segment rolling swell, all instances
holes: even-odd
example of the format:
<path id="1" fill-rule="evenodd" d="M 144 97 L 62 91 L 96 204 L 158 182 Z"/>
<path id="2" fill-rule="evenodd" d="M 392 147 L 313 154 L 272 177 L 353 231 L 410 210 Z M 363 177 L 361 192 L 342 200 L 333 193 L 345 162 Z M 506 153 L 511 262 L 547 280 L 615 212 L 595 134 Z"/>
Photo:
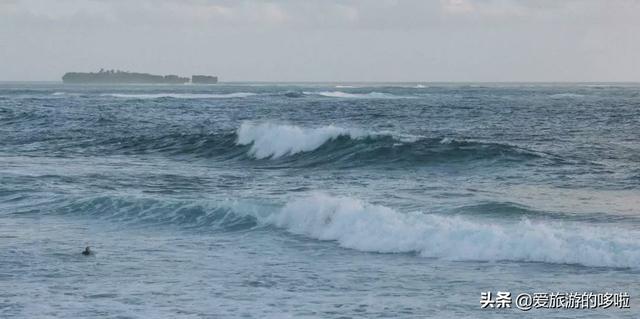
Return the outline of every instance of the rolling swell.
<path id="1" fill-rule="evenodd" d="M 187 158 L 198 158 L 222 160 L 231 160 L 259 166 L 287 165 L 289 167 L 335 167 L 339 168 L 369 166 L 380 166 L 392 168 L 417 166 L 433 163 L 452 163 L 463 164 L 501 162 L 521 162 L 536 159 L 554 161 L 559 160 L 552 156 L 511 145 L 468 140 L 459 140 L 398 135 L 387 132 L 369 132 L 358 129 L 350 129 L 333 126 L 311 128 L 289 125 L 265 123 L 260 124 L 244 123 L 234 132 L 201 133 L 193 134 L 172 133 L 168 134 L 127 136 L 105 139 L 96 143 L 92 140 L 67 147 L 82 149 L 85 154 L 92 149 L 95 154 L 162 154 Z"/>
<path id="2" fill-rule="evenodd" d="M 450 214 L 462 216 L 480 216 L 484 218 L 500 221 L 509 220 L 518 220 L 524 218 L 564 221 L 609 224 L 623 223 L 631 225 L 640 223 L 640 218 L 632 215 L 616 214 L 605 212 L 577 212 L 571 213 L 567 212 L 543 210 L 537 209 L 513 202 L 503 201 L 484 201 L 470 205 L 466 205 L 454 208 L 450 210 Z"/>
<path id="3" fill-rule="evenodd" d="M 259 228 L 269 231 L 281 231 L 317 240 L 332 241 L 345 248 L 368 252 L 387 253 L 414 253 L 422 257 L 459 261 L 507 261 L 540 262 L 562 264 L 576 264 L 588 266 L 634 268 L 640 265 L 640 233 L 636 230 L 594 225 L 588 223 L 522 219 L 508 222 L 498 222 L 481 218 L 427 214 L 420 212 L 400 212 L 388 207 L 371 204 L 356 198 L 331 196 L 323 193 L 313 193 L 293 198 L 283 205 L 256 204 L 234 201 L 216 202 L 104 196 L 79 199 L 57 205 L 52 211 L 58 214 L 78 214 L 117 223 L 153 226 L 160 225 L 205 231 L 249 231 Z"/>
<path id="4" fill-rule="evenodd" d="M 53 210 L 59 214 L 80 214 L 100 219 L 129 224 L 162 225 L 171 225 L 186 228 L 211 228 L 226 231 L 236 231 L 250 229 L 257 226 L 257 219 L 249 213 L 256 209 L 249 204 L 242 205 L 230 202 L 217 205 L 204 201 L 200 202 L 160 200 L 151 198 L 119 197 L 101 196 L 99 197 L 77 199 L 59 206 Z M 239 214 L 235 212 L 243 210 L 244 214 Z"/>
<path id="5" fill-rule="evenodd" d="M 128 134 L 111 134 L 104 136 L 59 136 L 53 135 L 31 136 L 26 140 L 16 140 L 12 143 L 23 148 L 23 152 L 43 152 L 68 156 L 75 154 L 82 155 L 138 155 L 153 154 L 176 157 L 183 159 L 210 159 L 235 162 L 253 166 L 270 166 L 337 168 L 349 168 L 369 166 L 378 166 L 390 168 L 402 168 L 433 164 L 486 165 L 524 162 L 534 160 L 557 162 L 562 160 L 558 157 L 508 144 L 470 140 L 402 135 L 386 132 L 372 132 L 359 129 L 338 127 L 331 125 L 311 128 L 284 124 L 261 123 L 257 124 L 245 122 L 235 131 L 226 131 L 191 133 L 153 131 L 139 132 L 133 131 Z M 11 144 L 12 140 L 8 139 L 4 142 Z"/>
<path id="6" fill-rule="evenodd" d="M 104 146 L 109 149 L 105 151 L 129 155 L 142 154 L 165 154 L 177 156 L 185 156 L 197 158 L 211 158 L 216 157 L 226 159 L 231 159 L 245 156 L 246 148 L 237 147 L 236 142 L 236 135 L 233 133 L 207 133 L 189 134 L 173 133 L 165 135 L 126 137 L 110 139 L 104 142 Z"/>

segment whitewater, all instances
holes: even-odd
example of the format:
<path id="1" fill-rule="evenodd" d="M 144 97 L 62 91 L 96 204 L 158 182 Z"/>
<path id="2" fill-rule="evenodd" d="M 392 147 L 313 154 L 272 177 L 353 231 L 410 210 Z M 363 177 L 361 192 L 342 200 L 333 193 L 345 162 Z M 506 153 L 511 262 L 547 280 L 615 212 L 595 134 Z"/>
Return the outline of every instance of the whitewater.
<path id="1" fill-rule="evenodd" d="M 640 292 L 640 122 L 638 85 L 502 84 L 465 85 L 425 83 L 333 84 L 222 84 L 214 86 L 73 86 L 57 84 L 1 83 L 0 92 L 0 318 L 299 318 L 500 318 L 638 318 L 634 299 Z M 482 291 L 539 292 L 628 292 L 631 296 L 631 309 L 592 309 L 576 311 L 487 311 L 478 307 Z M 79 253 L 88 245 L 95 253 L 87 258 Z"/>

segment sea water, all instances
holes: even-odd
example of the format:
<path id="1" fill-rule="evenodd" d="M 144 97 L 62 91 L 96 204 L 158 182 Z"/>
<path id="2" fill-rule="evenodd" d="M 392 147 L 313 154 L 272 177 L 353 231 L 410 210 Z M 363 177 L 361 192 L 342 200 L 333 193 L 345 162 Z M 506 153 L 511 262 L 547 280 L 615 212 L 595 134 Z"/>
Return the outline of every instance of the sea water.
<path id="1" fill-rule="evenodd" d="M 241 83 L 210 86 L 78 86 L 49 83 L 0 83 L 0 318 L 466 318 L 637 318 L 640 289 L 640 85 L 631 84 L 356 84 L 295 84 Z M 481 309 L 482 291 L 521 293 L 556 292 L 630 293 L 630 309 L 533 309 L 525 313 L 514 306 L 508 309 Z M 86 245 L 95 252 L 90 257 L 80 254 Z"/>

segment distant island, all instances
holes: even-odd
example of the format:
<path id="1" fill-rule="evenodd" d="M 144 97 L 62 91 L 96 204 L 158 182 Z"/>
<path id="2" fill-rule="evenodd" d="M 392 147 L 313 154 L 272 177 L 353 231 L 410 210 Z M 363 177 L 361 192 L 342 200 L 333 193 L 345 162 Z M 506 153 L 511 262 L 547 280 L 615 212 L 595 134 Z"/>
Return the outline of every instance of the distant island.
<path id="1" fill-rule="evenodd" d="M 195 84 L 215 84 L 218 80 L 217 76 L 197 75 L 193 75 L 191 80 L 187 77 L 182 77 L 175 75 L 156 75 L 145 73 L 140 73 L 115 70 L 107 70 L 101 69 L 100 71 L 87 73 L 81 72 L 68 72 L 62 77 L 63 83 L 76 84 L 183 84 L 191 82 Z"/>
<path id="2" fill-rule="evenodd" d="M 218 79 L 217 76 L 197 75 L 193 75 L 192 78 L 191 82 L 195 84 L 213 84 L 217 83 Z"/>

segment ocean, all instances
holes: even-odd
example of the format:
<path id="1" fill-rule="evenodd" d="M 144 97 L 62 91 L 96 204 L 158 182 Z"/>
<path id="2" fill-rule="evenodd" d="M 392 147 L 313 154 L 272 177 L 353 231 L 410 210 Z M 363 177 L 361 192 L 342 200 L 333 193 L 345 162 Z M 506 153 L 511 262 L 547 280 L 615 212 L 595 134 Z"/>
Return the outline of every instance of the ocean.
<path id="1" fill-rule="evenodd" d="M 590 84 L 304 83 L 224 83 L 217 85 L 78 86 L 53 83 L 1 83 L 0 88 L 0 318 L 570 318 L 638 318 L 640 289 L 640 84 Z M 629 293 L 631 306 L 588 309 L 519 309 L 515 303 L 517 294 L 556 293 Z M 481 307 L 482 292 L 510 292 L 514 300 L 509 308 Z M 80 254 L 89 245 L 93 255 Z"/>

